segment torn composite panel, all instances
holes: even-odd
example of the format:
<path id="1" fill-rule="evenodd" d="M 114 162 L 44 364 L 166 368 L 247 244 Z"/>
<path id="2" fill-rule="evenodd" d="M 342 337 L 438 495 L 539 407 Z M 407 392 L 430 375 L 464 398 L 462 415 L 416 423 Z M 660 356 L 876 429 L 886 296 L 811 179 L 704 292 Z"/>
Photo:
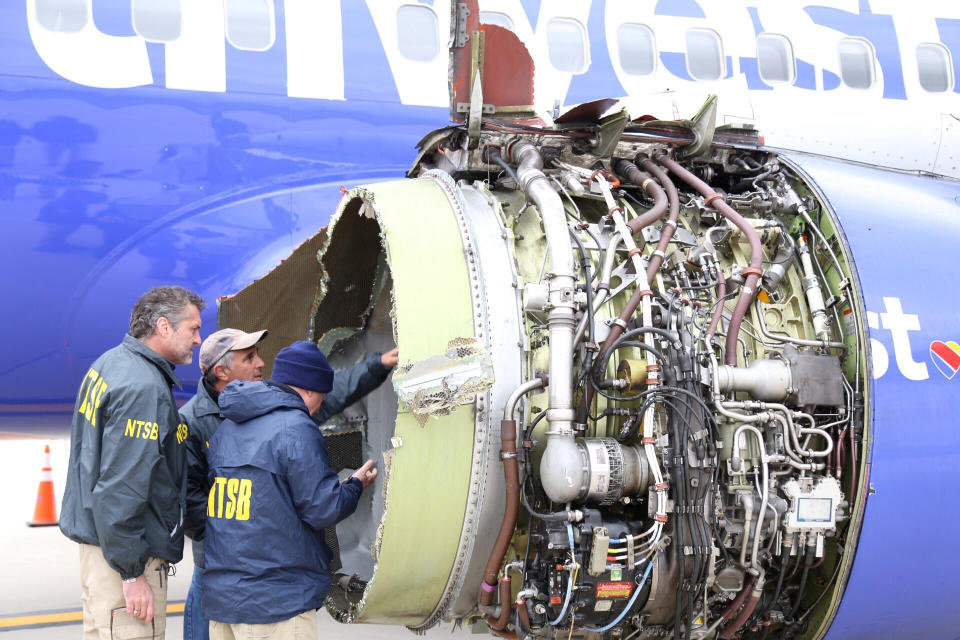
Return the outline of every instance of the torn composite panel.
<path id="1" fill-rule="evenodd" d="M 265 362 L 264 377 L 269 379 L 274 358 L 280 349 L 297 340 L 308 339 L 309 320 L 317 289 L 317 283 L 321 281 L 321 266 L 316 257 L 318 249 L 327 242 L 326 227 L 296 248 L 291 255 L 264 276 L 256 280 L 234 295 L 218 299 L 218 328 L 230 327 L 249 332 L 265 329 L 270 333 L 258 346 L 258 352 Z"/>
<path id="2" fill-rule="evenodd" d="M 424 425 L 429 416 L 437 417 L 450 414 L 457 405 L 472 404 L 476 399 L 477 394 L 491 387 L 494 381 L 493 365 L 488 350 L 477 340 L 470 338 L 456 338 L 451 340 L 445 353 L 412 364 L 397 368 L 393 377 L 393 384 L 400 400 L 408 406 L 420 424 Z"/>
<path id="3" fill-rule="evenodd" d="M 451 340 L 466 339 L 466 361 L 479 356 L 471 341 L 475 338 L 469 279 L 461 236 L 448 198 L 432 179 L 419 179 L 375 185 L 351 190 L 344 197 L 329 230 L 329 242 L 321 252 L 325 276 L 313 323 L 313 335 L 319 336 L 336 327 L 365 331 L 379 314 L 365 314 L 377 296 L 377 263 L 381 245 L 392 286 L 393 330 L 406 373 L 421 371 L 423 362 L 449 351 Z M 349 600 L 333 592 L 327 606 L 338 619 L 359 622 L 417 625 L 429 616 L 439 602 L 456 559 L 469 490 L 474 434 L 474 407 L 455 392 L 444 400 L 449 403 L 423 426 L 406 401 L 400 405 L 391 437 L 382 439 L 383 515 L 377 524 L 371 553 L 377 562 L 362 598 Z M 368 423 L 368 440 L 374 425 Z M 350 338 L 345 331 L 338 339 Z M 340 305 L 337 296 L 346 296 Z M 350 544 L 341 537 L 341 546 Z"/>

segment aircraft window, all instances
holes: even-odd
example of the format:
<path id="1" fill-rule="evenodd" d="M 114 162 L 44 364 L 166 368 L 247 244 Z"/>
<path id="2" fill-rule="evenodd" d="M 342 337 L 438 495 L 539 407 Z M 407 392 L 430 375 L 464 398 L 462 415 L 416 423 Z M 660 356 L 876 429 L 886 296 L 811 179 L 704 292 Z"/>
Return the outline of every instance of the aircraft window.
<path id="1" fill-rule="evenodd" d="M 549 60 L 553 67 L 560 71 L 575 74 L 584 73 L 587 69 L 588 54 L 587 49 L 587 36 L 585 28 L 579 21 L 569 18 L 552 18 L 547 25 L 547 39 Z"/>
<path id="2" fill-rule="evenodd" d="M 950 90 L 954 82 L 951 57 L 949 50 L 940 43 L 922 43 L 917 46 L 917 59 L 919 79 L 922 88 L 929 92 L 945 92 Z"/>
<path id="3" fill-rule="evenodd" d="M 761 79 L 770 84 L 792 84 L 796 79 L 796 65 L 792 45 L 787 37 L 777 34 L 764 34 L 757 36 L 757 54 L 759 73 Z"/>
<path id="4" fill-rule="evenodd" d="M 400 6 L 397 10 L 398 45 L 401 55 L 408 59 L 418 61 L 429 61 L 434 59 L 439 51 L 438 31 L 439 27 L 436 15 L 431 7 L 424 5 L 409 4 Z"/>
<path id="5" fill-rule="evenodd" d="M 511 18 L 505 13 L 490 11 L 480 11 L 480 22 L 484 24 L 491 24 L 499 26 L 514 32 L 514 24 Z"/>
<path id="6" fill-rule="evenodd" d="M 87 20 L 86 0 L 36 0 L 35 11 L 36 19 L 40 25 L 49 30 L 60 32 L 78 32 L 86 26 Z"/>
<path id="7" fill-rule="evenodd" d="M 132 20 L 134 31 L 141 37 L 150 42 L 172 42 L 180 36 L 181 28 L 181 10 L 179 0 L 132 0 Z"/>
<path id="8" fill-rule="evenodd" d="M 843 38 L 838 45 L 838 51 L 840 62 L 841 77 L 844 84 L 853 89 L 867 89 L 873 86 L 875 77 L 875 56 L 873 46 L 866 40 L 859 38 Z"/>
<path id="9" fill-rule="evenodd" d="M 273 0 L 227 0 L 225 7 L 225 26 L 226 36 L 231 45 L 238 49 L 248 51 L 265 51 L 273 46 L 275 38 L 275 18 Z"/>
<path id="10" fill-rule="evenodd" d="M 718 33 L 709 29 L 689 29 L 686 33 L 686 47 L 688 72 L 696 80 L 711 81 L 721 79 L 724 74 L 724 59 L 722 42 Z"/>
<path id="11" fill-rule="evenodd" d="M 626 74 L 637 76 L 643 76 L 652 74 L 656 66 L 656 47 L 654 33 L 648 26 L 642 24 L 624 23 L 619 26 L 617 32 L 617 38 L 620 64 Z"/>

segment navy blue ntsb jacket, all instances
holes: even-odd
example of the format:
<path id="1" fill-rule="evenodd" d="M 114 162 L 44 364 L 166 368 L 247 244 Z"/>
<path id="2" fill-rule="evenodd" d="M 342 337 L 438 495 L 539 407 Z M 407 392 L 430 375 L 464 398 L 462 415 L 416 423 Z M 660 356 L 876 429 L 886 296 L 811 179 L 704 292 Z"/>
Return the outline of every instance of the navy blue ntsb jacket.
<path id="1" fill-rule="evenodd" d="M 219 404 L 225 420 L 210 440 L 208 452 L 210 491 L 208 496 L 202 607 L 205 617 L 221 622 L 259 624 L 281 621 L 322 606 L 331 579 L 328 568 L 331 558 L 322 530 L 349 516 L 355 509 L 363 486 L 353 477 L 342 485 L 330 466 L 323 438 L 299 396 L 287 387 L 268 382 L 231 382 L 220 395 Z"/>

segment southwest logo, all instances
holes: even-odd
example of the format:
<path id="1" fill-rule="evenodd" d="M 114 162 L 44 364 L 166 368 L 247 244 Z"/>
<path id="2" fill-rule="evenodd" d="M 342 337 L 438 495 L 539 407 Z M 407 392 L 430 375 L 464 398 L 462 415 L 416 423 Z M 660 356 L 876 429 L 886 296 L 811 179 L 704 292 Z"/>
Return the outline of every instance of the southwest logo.
<path id="1" fill-rule="evenodd" d="M 948 379 L 952 379 L 960 369 L 960 344 L 954 341 L 945 342 L 937 340 L 931 343 L 930 348 L 931 358 L 934 364 L 943 375 Z"/>

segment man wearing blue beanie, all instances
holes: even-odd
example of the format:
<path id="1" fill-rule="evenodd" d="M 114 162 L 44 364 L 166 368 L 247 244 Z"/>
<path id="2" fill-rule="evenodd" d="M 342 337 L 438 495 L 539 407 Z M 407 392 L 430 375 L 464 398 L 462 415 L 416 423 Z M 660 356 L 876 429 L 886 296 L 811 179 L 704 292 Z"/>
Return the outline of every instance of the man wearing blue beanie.
<path id="1" fill-rule="evenodd" d="M 334 387 L 334 371 L 323 354 L 312 341 L 299 341 L 281 350 L 275 358 L 271 380 L 264 382 L 230 382 L 218 397 L 224 421 L 211 439 L 208 454 L 210 488 L 207 510 L 203 596 L 203 612 L 209 619 L 212 640 L 236 640 L 249 637 L 298 640 L 317 638 L 316 610 L 321 607 L 331 581 L 329 566 L 332 556 L 322 533 L 355 511 L 360 493 L 372 483 L 378 472 L 370 459 L 343 484 L 329 465 L 324 439 L 311 416 L 319 413 L 325 397 Z"/>

